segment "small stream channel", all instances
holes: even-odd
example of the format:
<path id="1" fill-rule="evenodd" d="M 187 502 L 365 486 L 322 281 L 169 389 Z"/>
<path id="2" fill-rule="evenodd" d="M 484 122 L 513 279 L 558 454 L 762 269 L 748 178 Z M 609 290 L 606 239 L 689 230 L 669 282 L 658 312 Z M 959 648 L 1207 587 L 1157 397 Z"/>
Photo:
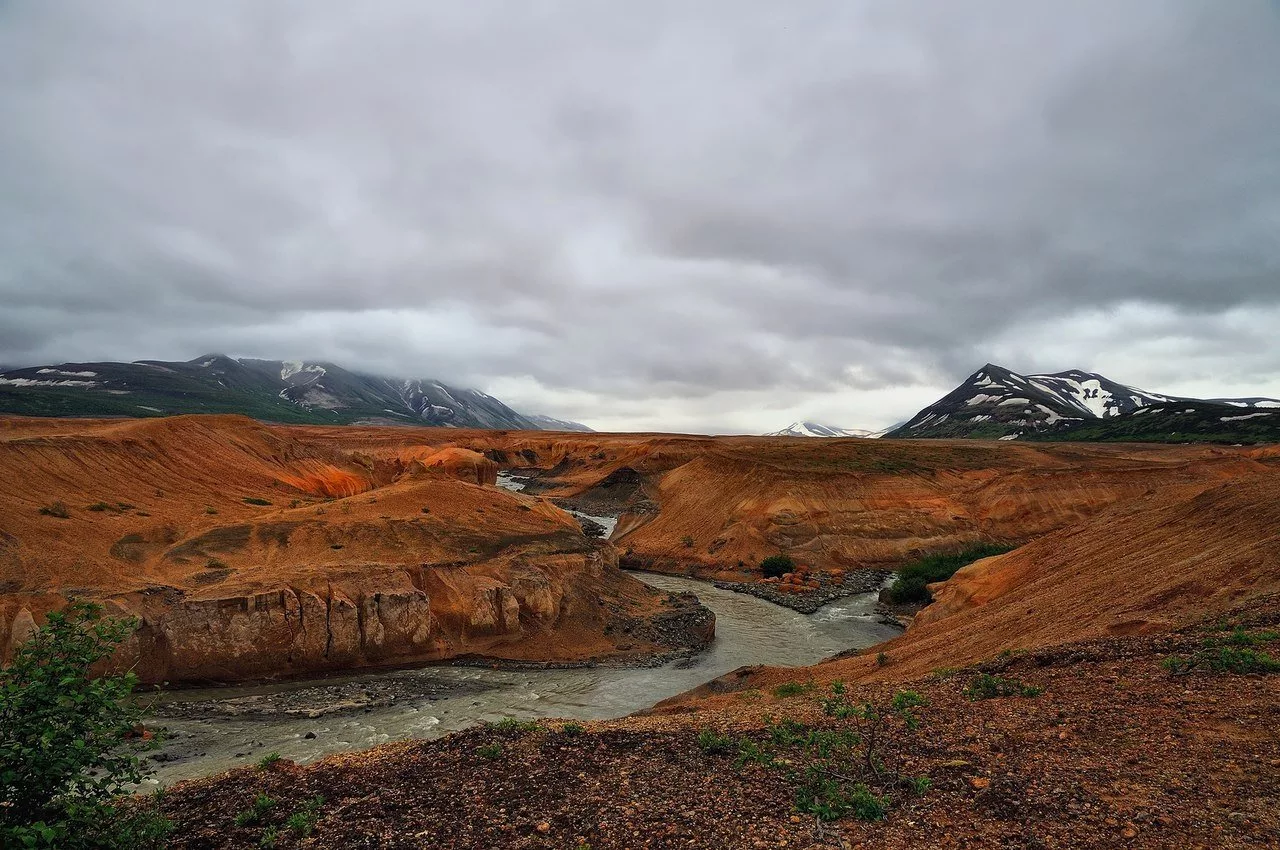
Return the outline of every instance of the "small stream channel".
<path id="1" fill-rule="evenodd" d="M 175 691 L 161 696 L 153 723 L 168 727 L 173 736 L 159 752 L 153 782 L 164 785 L 256 761 L 271 751 L 303 763 L 333 752 L 363 748 L 406 737 L 436 737 L 485 721 L 495 721 L 505 717 L 599 719 L 619 717 L 647 707 L 747 664 L 807 666 L 846 649 L 867 647 L 901 633 L 879 622 L 873 612 L 877 594 L 861 594 L 836 601 L 807 616 L 766 601 L 683 577 L 636 573 L 636 577 L 663 591 L 691 591 L 717 615 L 716 637 L 710 648 L 698 656 L 655 668 L 595 668 L 520 670 L 446 666 L 356 674 L 285 683 Z M 592 517 L 606 526 L 610 534 L 614 517 Z"/>

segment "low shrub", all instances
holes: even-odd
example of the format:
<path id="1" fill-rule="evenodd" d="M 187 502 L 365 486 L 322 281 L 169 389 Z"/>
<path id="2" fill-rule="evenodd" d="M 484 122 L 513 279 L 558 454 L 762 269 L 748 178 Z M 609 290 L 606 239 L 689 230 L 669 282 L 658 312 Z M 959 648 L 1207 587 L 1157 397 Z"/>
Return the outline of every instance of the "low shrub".
<path id="1" fill-rule="evenodd" d="M 324 801 L 323 796 L 318 795 L 304 803 L 301 809 L 291 814 L 285 822 L 285 827 L 301 838 L 305 838 L 311 835 L 318 821 Z"/>
<path id="2" fill-rule="evenodd" d="M 710 729 L 703 729 L 698 734 L 697 743 L 702 752 L 711 755 L 722 755 L 730 753 L 735 745 L 733 739 Z"/>
<path id="3" fill-rule="evenodd" d="M 897 604 L 927 604 L 933 600 L 926 586 L 931 583 L 948 580 L 958 570 L 980 559 L 1010 552 L 1013 547 L 997 544 L 980 544 L 955 553 L 930 555 L 905 566 L 900 570 L 894 583 L 888 590 L 888 601 Z"/>
<path id="4" fill-rule="evenodd" d="M 257 762 L 256 766 L 258 770 L 265 770 L 269 768 L 273 765 L 282 760 L 282 756 L 277 752 L 270 752 L 264 756 Z"/>
<path id="5" fill-rule="evenodd" d="M 254 799 L 249 808 L 238 813 L 234 819 L 235 825 L 239 827 L 251 826 L 259 823 L 277 804 L 276 800 L 265 794 L 260 793 Z"/>
<path id="6" fill-rule="evenodd" d="M 765 717 L 764 736 L 744 736 L 736 739 L 707 728 L 698 733 L 698 747 L 710 755 L 732 755 L 737 770 L 753 765 L 780 772 L 794 788 L 794 805 L 797 812 L 816 815 L 820 820 L 836 820 L 848 816 L 868 821 L 882 820 L 893 803 L 925 793 L 932 786 L 928 777 L 904 775 L 899 766 L 903 760 L 901 734 L 919 728 L 920 718 L 916 711 L 928 704 L 922 695 L 914 691 L 898 691 L 886 703 L 853 702 L 843 682 L 832 682 L 829 695 L 819 699 L 825 716 L 834 719 L 811 725 L 789 718 Z M 799 686 L 805 691 L 815 688 L 810 684 Z"/>
<path id="7" fill-rule="evenodd" d="M 818 766 L 811 766 L 805 770 L 804 779 L 797 787 L 795 797 L 795 807 L 797 811 L 816 815 L 821 820 L 834 821 L 851 814 L 858 820 L 869 821 L 883 820 L 887 812 L 888 804 L 887 798 L 875 795 L 864 783 L 849 783 L 833 776 Z"/>
<path id="8" fill-rule="evenodd" d="M 58 518 L 69 518 L 69 510 L 66 504 L 61 501 L 55 501 L 50 504 L 42 507 L 38 510 L 40 515 L 52 516 Z"/>
<path id="9" fill-rule="evenodd" d="M 499 743 L 493 743 L 491 744 L 483 745 L 476 748 L 477 754 L 486 759 L 490 760 L 494 760 L 501 757 L 504 751 L 503 745 Z"/>
<path id="10" fill-rule="evenodd" d="M 1228 645 L 1214 645 L 1207 640 L 1208 645 L 1198 651 L 1189 658 L 1178 656 L 1170 656 L 1161 663 L 1164 668 L 1175 675 L 1183 675 L 1199 668 L 1219 673 L 1249 674 L 1254 673 L 1268 674 L 1280 672 L 1280 660 L 1268 653 L 1248 646 Z"/>
<path id="11" fill-rule="evenodd" d="M 772 692 L 775 697 L 782 698 L 787 698 L 797 696 L 808 693 L 815 688 L 814 683 L 787 682 L 775 687 Z"/>
<path id="12" fill-rule="evenodd" d="M 743 737 L 737 741 L 737 753 L 734 760 L 734 766 L 739 769 L 750 763 L 759 764 L 766 767 L 773 766 L 775 760 L 769 749 L 749 738 Z"/>
<path id="13" fill-rule="evenodd" d="M 793 559 L 790 556 L 783 554 L 769 556 L 763 559 L 760 563 L 760 567 L 764 577 L 769 578 L 780 577 L 785 574 L 793 571 L 795 566 Z"/>
<path id="14" fill-rule="evenodd" d="M 1034 697 L 1038 696 L 1043 692 L 1042 688 L 1026 684 L 1016 679 L 983 673 L 978 673 L 963 691 L 964 695 L 973 701 L 1012 696 Z"/>
<path id="15" fill-rule="evenodd" d="M 270 506 L 272 503 L 268 500 L 257 497 L 246 497 L 242 500 L 245 504 L 260 506 Z"/>

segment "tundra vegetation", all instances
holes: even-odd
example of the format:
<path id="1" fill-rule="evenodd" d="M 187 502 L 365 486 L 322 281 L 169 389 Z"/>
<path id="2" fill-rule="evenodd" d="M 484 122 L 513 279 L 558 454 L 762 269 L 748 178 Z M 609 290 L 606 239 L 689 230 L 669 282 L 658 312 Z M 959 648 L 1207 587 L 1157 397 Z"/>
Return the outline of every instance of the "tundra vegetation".
<path id="1" fill-rule="evenodd" d="M 958 570 L 981 559 L 1010 552 L 1015 547 L 999 544 L 983 543 L 956 552 L 930 555 L 913 562 L 902 568 L 888 593 L 889 601 L 895 604 L 927 604 L 933 600 L 927 588 L 928 584 L 947 580 Z"/>
<path id="2" fill-rule="evenodd" d="M 1168 656 L 1163 662 L 1163 667 L 1174 675 L 1185 675 L 1197 670 L 1219 673 L 1233 673 L 1240 674 L 1259 673 L 1264 674 L 1280 672 L 1280 659 L 1260 647 L 1280 640 L 1280 633 L 1268 630 L 1251 632 L 1235 625 L 1227 636 L 1212 636 L 1204 639 L 1199 647 L 1189 656 Z"/>
<path id="3" fill-rule="evenodd" d="M 788 573 L 793 571 L 795 565 L 792 558 L 784 554 L 768 556 L 760 562 L 760 567 L 765 578 L 769 578 L 780 577 Z"/>
<path id="4" fill-rule="evenodd" d="M 867 821 L 882 820 L 896 801 L 925 793 L 931 785 L 928 777 L 910 777 L 900 770 L 898 753 L 902 738 L 920 727 L 918 711 L 928 703 L 917 691 L 899 690 L 885 703 L 851 701 L 843 682 L 836 681 L 819 701 L 828 723 L 809 725 L 790 718 L 766 717 L 763 734 L 757 733 L 736 738 L 709 728 L 699 731 L 697 747 L 710 758 L 732 758 L 732 766 L 739 771 L 753 765 L 782 772 L 794 789 L 794 809 L 830 822 L 848 816 Z M 775 688 L 775 696 L 790 696 L 815 690 L 812 682 L 796 691 Z"/>

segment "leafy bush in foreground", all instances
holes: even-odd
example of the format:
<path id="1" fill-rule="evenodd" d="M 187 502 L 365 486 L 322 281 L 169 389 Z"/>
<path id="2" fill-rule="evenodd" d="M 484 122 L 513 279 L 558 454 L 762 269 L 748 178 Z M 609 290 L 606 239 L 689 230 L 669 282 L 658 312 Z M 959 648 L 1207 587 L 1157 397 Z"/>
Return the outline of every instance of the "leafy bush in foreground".
<path id="1" fill-rule="evenodd" d="M 0 846 L 68 850 L 95 848 L 148 848 L 161 846 L 171 826 L 150 803 L 115 801 L 131 787 L 146 775 L 136 754 L 149 746 L 136 733 L 143 711 L 129 699 L 137 679 L 132 673 L 94 677 L 90 668 L 109 657 L 136 626 L 132 620 L 103 618 L 101 606 L 74 601 L 61 612 L 50 612 L 46 623 L 18 649 L 11 665 L 0 672 Z"/>
<path id="2" fill-rule="evenodd" d="M 1009 552 L 1013 547 L 997 544 L 980 544 L 955 553 L 930 555 L 908 565 L 899 572 L 897 578 L 888 591 L 889 601 L 896 604 L 927 603 L 933 601 L 926 584 L 947 580 L 958 570 L 980 559 Z"/>

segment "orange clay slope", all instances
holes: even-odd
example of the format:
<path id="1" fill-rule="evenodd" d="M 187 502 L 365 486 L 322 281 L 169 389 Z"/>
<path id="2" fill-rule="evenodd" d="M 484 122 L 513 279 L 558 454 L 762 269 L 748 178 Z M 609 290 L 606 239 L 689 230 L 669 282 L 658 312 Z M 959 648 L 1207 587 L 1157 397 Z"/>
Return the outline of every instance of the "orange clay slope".
<path id="1" fill-rule="evenodd" d="M 1154 496 L 1159 500 L 1179 500 L 1226 481 L 1264 474 L 1269 467 L 1265 451 L 1226 447 L 1093 444 L 1012 444 L 1007 442 L 765 438 L 662 435 L 331 428 L 306 430 L 314 441 L 383 458 L 401 458 L 406 446 L 429 440 L 482 453 L 503 468 L 534 477 L 530 491 L 580 504 L 588 513 L 622 513 L 611 540 L 621 552 L 624 566 L 727 580 L 760 579 L 759 560 L 782 552 L 814 571 L 896 566 L 911 557 L 983 541 L 1021 543 L 1073 524 L 1121 502 Z"/>
<path id="2" fill-rule="evenodd" d="M 140 616 L 141 626 L 125 652 L 145 681 L 227 680 L 479 655 L 508 659 L 568 661 L 642 655 L 709 638 L 709 613 L 671 601 L 619 571 L 613 549 L 585 539 L 573 518 L 545 500 L 493 487 L 496 464 L 463 448 L 407 443 L 393 456 L 377 456 L 308 440 L 305 430 L 274 428 L 237 416 L 119 421 L 0 419 L 0 655 L 7 656 L 47 612 L 74 596 L 104 600 L 113 611 Z"/>
<path id="3" fill-rule="evenodd" d="M 935 602 L 921 611 L 905 634 L 859 655 L 803 669 L 766 668 L 745 670 L 670 701 L 664 708 L 708 707 L 734 699 L 710 695 L 796 680 L 868 682 L 917 680 L 939 669 L 963 668 L 1003 654 L 1091 639 L 1167 631 L 1206 620 L 1280 595 L 1280 467 L 1263 475 L 1226 482 L 1197 494 L 1175 499 L 1156 494 L 1117 505 L 1099 515 L 1040 538 L 1012 552 L 979 561 L 959 571 L 951 580 L 934 586 Z"/>
<path id="4" fill-rule="evenodd" d="M 135 649 L 149 680 L 226 679 L 482 654 L 506 658 L 568 660 L 651 650 L 662 641 L 632 623 L 673 614 L 652 592 L 617 571 L 615 563 L 703 577 L 759 579 L 759 559 L 782 551 L 814 570 L 896 565 L 914 555 L 986 540 L 1022 543 L 1140 501 L 1153 508 L 1181 503 L 1225 483 L 1273 476 L 1279 460 L 1265 448 L 792 439 L 355 427 L 333 428 L 267 426 L 239 417 L 177 417 L 157 420 L 0 420 L 0 654 L 67 595 L 95 595 L 146 619 Z M 590 512 L 623 514 L 609 547 L 591 543 L 550 498 L 577 502 Z M 492 486 L 500 467 L 534 477 L 530 489 L 517 495 Z M 69 519 L 40 513 L 56 502 L 66 503 Z"/>

